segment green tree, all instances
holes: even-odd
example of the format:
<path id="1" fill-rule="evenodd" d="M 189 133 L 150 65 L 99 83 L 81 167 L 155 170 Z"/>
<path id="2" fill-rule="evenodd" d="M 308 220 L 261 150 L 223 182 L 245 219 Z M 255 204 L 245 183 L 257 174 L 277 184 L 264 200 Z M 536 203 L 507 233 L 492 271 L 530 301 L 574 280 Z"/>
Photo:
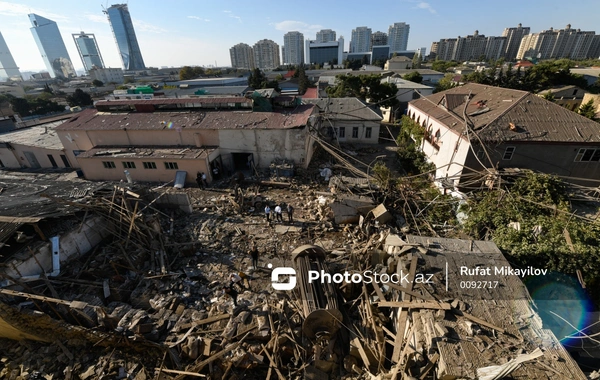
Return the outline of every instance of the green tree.
<path id="1" fill-rule="evenodd" d="M 577 218 L 570 207 L 567 188 L 561 180 L 553 176 L 529 172 L 524 176 L 519 178 L 509 187 L 498 188 L 471 194 L 466 210 L 468 217 L 464 226 L 465 232 L 476 238 L 489 237 L 509 256 L 509 260 L 521 266 L 533 265 L 538 267 L 542 262 L 548 269 L 574 275 L 577 269 L 583 271 L 585 281 L 597 282 L 600 271 L 600 226 L 594 223 L 588 223 Z M 513 222 L 519 222 L 519 228 L 514 228 Z"/>
<path id="2" fill-rule="evenodd" d="M 259 89 L 264 88 L 266 87 L 267 79 L 265 75 L 263 74 L 259 68 L 255 68 L 250 74 L 248 78 L 248 86 L 254 89 Z"/>
<path id="3" fill-rule="evenodd" d="M 381 75 L 372 74 L 370 75 L 340 75 L 336 76 L 336 85 L 331 87 L 327 88 L 327 92 L 330 97 L 356 97 L 371 103 L 377 104 L 383 107 L 395 107 L 400 103 L 396 97 L 398 90 L 395 84 L 391 83 L 381 83 Z"/>
<path id="4" fill-rule="evenodd" d="M 179 72 L 179 79 L 182 80 L 187 80 L 192 79 L 195 77 L 194 70 L 189 66 L 185 66 L 181 68 Z"/>
<path id="5" fill-rule="evenodd" d="M 593 99 L 590 99 L 588 102 L 582 105 L 581 106 L 578 111 L 579 114 L 586 117 L 590 119 L 594 119 L 595 117 L 596 112 Z"/>
<path id="6" fill-rule="evenodd" d="M 421 68 L 423 59 L 419 53 L 415 53 L 412 60 L 412 68 L 415 69 L 419 69 Z M 418 83 L 420 83 L 419 81 Z"/>
<path id="7" fill-rule="evenodd" d="M 305 69 L 303 65 L 300 65 L 300 66 L 297 71 L 298 75 L 299 94 L 302 96 L 311 85 L 311 83 L 306 74 Z"/>
<path id="8" fill-rule="evenodd" d="M 80 89 L 76 89 L 73 95 L 68 96 L 67 95 L 66 100 L 70 107 L 79 106 L 85 106 L 92 105 L 93 103 L 91 96 L 87 93 L 83 91 Z"/>
<path id="9" fill-rule="evenodd" d="M 447 74 L 436 84 L 435 88 L 435 92 L 439 92 L 447 90 L 452 88 L 456 86 L 457 84 L 453 81 L 454 74 L 450 74 Z"/>
<path id="10" fill-rule="evenodd" d="M 553 93 L 550 91 L 549 91 L 544 94 L 541 96 L 545 99 L 549 101 L 553 102 L 555 101 L 555 97 Z"/>
<path id="11" fill-rule="evenodd" d="M 12 110 L 22 116 L 28 116 L 30 113 L 31 108 L 28 101 L 26 100 L 27 99 L 14 97 L 9 100 Z"/>
<path id="12" fill-rule="evenodd" d="M 423 79 L 422 75 L 418 72 L 417 71 L 413 71 L 407 74 L 402 78 L 412 82 L 418 83 L 422 83 Z"/>
<path id="13" fill-rule="evenodd" d="M 443 73 L 447 71 L 450 67 L 454 67 L 459 63 L 455 61 L 445 61 L 437 60 L 432 63 L 432 69 Z"/>
<path id="14" fill-rule="evenodd" d="M 95 79 L 92 81 L 92 85 L 96 87 L 103 87 L 104 85 L 105 84 L 101 81 L 97 79 Z"/>

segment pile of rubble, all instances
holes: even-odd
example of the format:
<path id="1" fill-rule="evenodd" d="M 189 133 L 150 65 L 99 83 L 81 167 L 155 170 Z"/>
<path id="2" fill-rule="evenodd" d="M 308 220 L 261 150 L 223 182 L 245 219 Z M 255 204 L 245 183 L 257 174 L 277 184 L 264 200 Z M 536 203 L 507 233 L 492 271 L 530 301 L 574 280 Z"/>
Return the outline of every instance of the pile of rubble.
<path id="1" fill-rule="evenodd" d="M 499 297 L 500 290 L 466 294 L 457 282 L 448 283 L 444 270 L 456 273 L 458 266 L 484 260 L 509 265 L 497 249 L 483 242 L 407 236 L 405 216 L 364 196 L 372 192 L 369 181 L 335 177 L 327 186 L 292 184 L 240 191 L 229 189 L 190 189 L 176 190 L 115 187 L 89 195 L 76 202 L 55 199 L 81 209 L 84 218 L 101 217 L 112 237 L 85 255 L 62 267 L 60 275 L 27 282 L 12 278 L 12 286 L 1 289 L 0 318 L 33 341 L 0 341 L 0 378 L 19 379 L 179 379 L 201 377 L 215 379 L 435 379 L 439 378 L 498 379 L 509 374 L 515 379 L 586 378 L 550 331 L 542 328 L 522 283 L 506 279 L 502 289 L 514 297 Z M 346 273 L 400 274 L 406 282 L 367 283 L 346 280 L 327 285 L 305 281 L 308 269 L 332 275 Z M 275 290 L 272 283 L 273 268 L 294 267 L 299 281 L 294 291 Z M 294 222 L 266 222 L 262 205 L 291 204 L 295 207 Z M 249 250 L 255 244 L 259 252 L 259 268 L 253 268 Z M 415 280 L 423 273 L 431 275 L 431 282 Z M 230 281 L 234 273 L 242 280 Z M 357 187 L 361 193 L 348 193 Z"/>

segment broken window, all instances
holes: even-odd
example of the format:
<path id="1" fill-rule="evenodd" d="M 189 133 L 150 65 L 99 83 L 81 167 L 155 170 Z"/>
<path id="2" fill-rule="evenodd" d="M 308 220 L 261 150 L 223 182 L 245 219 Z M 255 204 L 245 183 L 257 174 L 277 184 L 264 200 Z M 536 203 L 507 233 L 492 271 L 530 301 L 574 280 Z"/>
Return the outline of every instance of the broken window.
<path id="1" fill-rule="evenodd" d="M 114 162 L 112 161 L 102 161 L 104 168 L 108 169 L 112 169 L 117 167 L 116 166 Z"/>
<path id="2" fill-rule="evenodd" d="M 143 162 L 143 165 L 144 169 L 157 169 L 157 167 L 155 162 Z"/>
<path id="3" fill-rule="evenodd" d="M 132 169 L 136 168 L 135 162 L 124 162 L 122 163 L 124 168 L 127 169 Z"/>
<path id="4" fill-rule="evenodd" d="M 339 132 L 338 137 L 343 138 L 345 138 L 345 127 L 339 127 Z"/>
<path id="5" fill-rule="evenodd" d="M 372 133 L 372 129 L 371 127 L 367 127 L 365 131 L 365 137 L 367 138 L 371 138 Z"/>
<path id="6" fill-rule="evenodd" d="M 352 136 L 352 138 L 358 138 L 358 132 L 359 128 L 357 127 L 353 127 Z"/>
<path id="7" fill-rule="evenodd" d="M 600 161 L 600 149 L 592 149 L 580 148 L 576 156 L 574 161 L 577 162 L 591 162 L 589 161 L 595 162 Z"/>
<path id="8" fill-rule="evenodd" d="M 165 162 L 165 168 L 169 170 L 177 170 L 178 168 L 178 164 L 175 162 Z"/>
<path id="9" fill-rule="evenodd" d="M 507 147 L 505 151 L 503 156 L 503 160 L 511 160 L 513 156 L 515 149 L 515 147 L 509 146 L 511 147 Z"/>

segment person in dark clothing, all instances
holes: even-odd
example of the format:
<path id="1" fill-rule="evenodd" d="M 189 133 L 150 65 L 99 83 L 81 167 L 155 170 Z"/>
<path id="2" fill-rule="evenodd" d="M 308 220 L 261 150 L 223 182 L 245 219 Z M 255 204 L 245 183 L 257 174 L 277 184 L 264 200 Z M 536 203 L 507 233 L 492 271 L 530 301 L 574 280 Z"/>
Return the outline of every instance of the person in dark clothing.
<path id="1" fill-rule="evenodd" d="M 223 289 L 224 293 L 229 295 L 232 299 L 234 304 L 234 306 L 238 306 L 237 303 L 237 299 L 238 293 L 232 286 L 226 287 L 228 286 L 224 286 Z"/>
<path id="2" fill-rule="evenodd" d="M 250 249 L 249 254 L 251 255 L 252 259 L 253 270 L 258 268 L 258 259 L 259 253 L 255 243 L 253 243 Z"/>
<path id="3" fill-rule="evenodd" d="M 204 188 L 203 182 L 202 179 L 202 174 L 199 172 L 197 172 L 196 182 L 197 182 L 199 188 Z"/>
<path id="4" fill-rule="evenodd" d="M 287 207 L 288 221 L 291 223 L 293 223 L 293 217 L 294 207 L 290 204 L 288 204 Z"/>

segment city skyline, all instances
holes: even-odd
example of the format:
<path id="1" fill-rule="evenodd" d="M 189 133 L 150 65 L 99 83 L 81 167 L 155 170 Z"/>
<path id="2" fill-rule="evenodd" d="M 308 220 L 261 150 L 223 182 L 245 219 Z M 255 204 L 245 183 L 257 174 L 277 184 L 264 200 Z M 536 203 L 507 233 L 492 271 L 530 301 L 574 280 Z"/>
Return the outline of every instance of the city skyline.
<path id="1" fill-rule="evenodd" d="M 496 7 L 492 13 L 489 8 L 465 2 L 449 4 L 439 1 L 387 1 L 365 10 L 364 4 L 352 1 L 345 3 L 345 10 L 341 11 L 332 5 L 310 1 L 305 2 L 306 6 L 290 12 L 265 2 L 252 3 L 232 2 L 219 5 L 202 3 L 202 7 L 188 0 L 181 0 L 167 10 L 164 3 L 133 1 L 128 2 L 139 44 L 147 67 L 195 65 L 202 66 L 227 66 L 231 65 L 229 48 L 239 43 L 253 44 L 261 39 L 270 39 L 283 47 L 283 35 L 291 31 L 300 31 L 306 39 L 315 39 L 317 30 L 328 29 L 335 31 L 338 37 L 343 36 L 346 42 L 344 50 L 348 51 L 352 29 L 365 25 L 375 31 L 387 31 L 388 26 L 401 21 L 411 26 L 407 49 L 412 51 L 425 46 L 428 54 L 432 42 L 447 38 L 467 35 L 476 30 L 485 35 L 500 36 L 505 29 L 521 24 L 531 27 L 531 33 L 538 33 L 549 28 L 560 29 L 571 23 L 573 28 L 600 33 L 595 17 L 600 9 L 600 3 L 593 1 L 582 1 L 576 8 L 562 2 L 548 1 L 542 9 L 534 4 L 521 4 L 517 13 L 510 7 Z M 31 34 L 27 14 L 34 13 L 57 22 L 76 70 L 84 69 L 71 35 L 83 31 L 95 34 L 106 67 L 123 67 L 109 24 L 100 5 L 84 2 L 66 1 L 56 8 L 41 0 L 27 0 L 20 2 L 0 1 L 0 29 L 20 71 L 35 71 L 46 70 Z M 319 6 L 320 12 L 312 12 L 313 6 Z"/>

